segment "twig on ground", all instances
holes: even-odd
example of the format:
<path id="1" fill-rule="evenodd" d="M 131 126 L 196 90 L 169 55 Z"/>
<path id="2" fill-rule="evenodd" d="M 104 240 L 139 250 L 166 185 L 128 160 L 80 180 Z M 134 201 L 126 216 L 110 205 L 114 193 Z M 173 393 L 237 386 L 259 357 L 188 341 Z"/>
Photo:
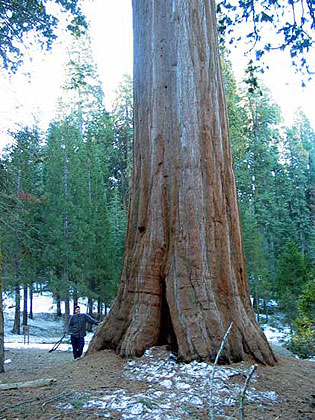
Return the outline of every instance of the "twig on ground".
<path id="1" fill-rule="evenodd" d="M 232 321 L 231 323 L 225 334 L 223 338 L 218 352 L 215 359 L 212 370 L 210 380 L 210 389 L 209 402 L 209 406 L 210 420 L 214 420 L 213 407 L 213 386 L 214 372 L 220 356 L 224 347 L 226 340 L 231 330 L 233 323 Z"/>
<path id="2" fill-rule="evenodd" d="M 100 386 L 92 388 L 89 389 L 92 391 L 104 389 L 119 389 L 123 388 L 121 386 L 109 385 L 100 385 Z"/>
<path id="3" fill-rule="evenodd" d="M 247 377 L 241 394 L 240 401 L 240 420 L 244 420 L 245 419 L 244 414 L 244 401 L 246 392 L 250 381 L 254 373 L 254 372 L 258 366 L 257 364 L 256 364 L 252 366 L 249 373 Z"/>
<path id="4" fill-rule="evenodd" d="M 62 393 L 57 394 L 45 401 L 44 402 L 41 407 L 43 412 L 45 411 L 45 406 L 49 403 L 57 399 L 62 396 L 66 397 L 65 396 L 68 394 L 64 392 L 60 392 Z"/>

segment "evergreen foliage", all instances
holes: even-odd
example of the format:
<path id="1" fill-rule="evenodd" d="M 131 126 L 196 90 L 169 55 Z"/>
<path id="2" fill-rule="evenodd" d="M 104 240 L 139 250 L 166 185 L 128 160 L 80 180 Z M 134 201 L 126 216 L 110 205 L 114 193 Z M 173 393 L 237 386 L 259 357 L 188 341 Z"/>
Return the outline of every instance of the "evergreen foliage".
<path id="1" fill-rule="evenodd" d="M 112 163 L 114 170 L 114 176 L 116 177 L 120 190 L 124 209 L 126 210 L 128 206 L 130 184 L 132 167 L 132 151 L 133 129 L 133 94 L 132 90 L 133 86 L 131 77 L 125 74 L 123 80 L 120 84 L 116 92 L 116 98 L 114 102 L 113 113 L 114 126 L 113 126 L 115 138 L 114 153 L 112 157 Z"/>
<path id="2" fill-rule="evenodd" d="M 29 285 L 37 276 L 39 256 L 41 252 L 42 245 L 40 231 L 40 212 L 42 192 L 41 168 L 41 152 L 39 131 L 35 128 L 25 128 L 17 132 L 11 134 L 15 142 L 6 152 L 2 160 L 1 183 L 3 187 L 1 194 L 0 206 L 1 210 L 1 225 L 3 254 L 4 286 L 7 289 L 15 290 L 16 300 L 16 323 L 13 329 L 19 332 L 20 328 L 19 318 L 20 304 L 20 287 Z M 24 317 L 24 323 L 28 322 Z"/>
<path id="3" fill-rule="evenodd" d="M 55 9 L 47 0 L 31 0 L 27 1 L 17 0 L 8 0 L 0 2 L 0 58 L 2 62 L 0 66 L 7 70 L 15 72 L 22 63 L 25 49 L 25 39 L 27 34 L 30 33 L 35 37 L 36 42 L 47 49 L 51 48 L 53 41 L 57 38 L 56 31 L 59 19 L 58 15 L 62 11 L 67 11 L 72 18 L 67 27 L 74 34 L 79 35 L 87 29 L 87 24 L 84 17 L 81 12 L 78 0 L 58 0 L 54 2 L 60 7 Z"/>
<path id="4" fill-rule="evenodd" d="M 276 286 L 276 293 L 280 303 L 288 317 L 291 324 L 293 319 L 297 316 L 297 297 L 300 295 L 307 278 L 307 268 L 302 254 L 298 249 L 297 245 L 292 240 L 288 240 L 281 254 L 277 265 Z"/>
<path id="5" fill-rule="evenodd" d="M 295 329 L 295 333 L 293 334 L 292 341 L 290 348 L 302 358 L 315 357 L 315 272 L 311 273 L 311 279 L 306 284 L 302 292 L 298 301 L 298 306 L 299 314 L 294 325 Z"/>
<path id="6" fill-rule="evenodd" d="M 130 144 L 132 137 L 131 128 L 132 110 L 128 108 L 129 117 L 126 121 L 126 106 L 121 111 L 117 105 L 114 115 L 109 114 L 104 108 L 102 89 L 97 75 L 97 71 L 89 52 L 89 38 L 75 38 L 70 55 L 63 99 L 59 101 L 59 117 L 51 123 L 47 133 L 40 137 L 37 129 L 26 128 L 20 132 L 10 133 L 16 142 L 3 156 L 1 163 L 0 180 L 3 187 L 0 203 L 1 209 L 1 229 L 3 240 L 5 290 L 16 294 L 18 312 L 20 308 L 20 289 L 22 285 L 31 286 L 42 282 L 46 289 L 51 291 L 58 302 L 65 300 L 65 312 L 69 311 L 69 300 L 75 301 L 80 297 L 87 297 L 91 303 L 110 305 L 117 291 L 124 249 L 124 239 L 126 227 L 126 209 L 123 204 L 121 177 L 127 179 L 126 143 L 123 138 L 129 126 Z M 131 78 L 127 78 L 126 87 L 122 84 L 121 89 L 129 92 L 130 99 Z"/>
<path id="7" fill-rule="evenodd" d="M 235 170 L 237 184 L 247 266 L 251 290 L 257 315 L 261 322 L 268 317 L 268 301 L 276 299 L 292 328 L 300 331 L 297 337 L 301 337 L 303 326 L 302 321 L 294 321 L 298 315 L 298 299 L 314 265 L 314 149 L 315 145 L 314 134 L 309 122 L 303 113 L 299 112 L 291 127 L 282 128 L 279 108 L 273 102 L 266 88 L 243 90 L 236 84 L 231 70 L 230 63 L 225 60 L 223 64 L 223 72 L 224 76 Z M 263 307 L 266 318 L 259 318 Z"/>
<path id="8" fill-rule="evenodd" d="M 289 50 L 292 63 L 298 70 L 308 75 L 312 74 L 309 61 L 306 57 L 313 52 L 314 45 L 315 15 L 315 6 L 313 1 L 295 0 L 297 1 L 286 0 L 282 1 L 278 0 L 267 0 L 263 2 L 256 0 L 252 0 L 232 2 L 229 0 L 222 0 L 217 4 L 218 18 L 218 27 L 222 43 L 227 42 L 239 45 L 240 41 L 245 40 L 249 52 L 253 52 L 254 58 L 248 63 L 255 69 L 259 68 L 256 63 L 263 60 L 267 53 L 274 50 Z M 244 30 L 244 23 L 247 23 L 248 30 Z M 261 68 L 265 68 L 263 62 Z"/>

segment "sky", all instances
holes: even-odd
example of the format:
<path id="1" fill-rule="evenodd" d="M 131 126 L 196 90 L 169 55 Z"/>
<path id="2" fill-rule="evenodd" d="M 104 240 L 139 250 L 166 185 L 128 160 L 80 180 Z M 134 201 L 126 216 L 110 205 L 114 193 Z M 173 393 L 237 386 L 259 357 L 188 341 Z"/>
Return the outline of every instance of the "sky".
<path id="1" fill-rule="evenodd" d="M 67 59 L 64 40 L 59 39 L 54 45 L 52 51 L 48 53 L 35 48 L 26 54 L 25 64 L 16 75 L 12 76 L 10 81 L 6 73 L 1 71 L 0 78 L 0 149 L 6 144 L 9 138 L 6 134 L 7 129 L 12 129 L 28 124 L 32 125 L 37 119 L 41 122 L 40 127 L 46 128 L 55 111 L 56 102 L 60 94 L 60 86 L 63 81 L 64 66 Z M 90 23 L 90 32 L 93 56 L 97 65 L 105 96 L 105 105 L 108 110 L 115 96 L 115 91 L 126 73 L 132 75 L 132 17 L 131 0 L 86 0 L 83 9 Z M 24 71 L 31 73 L 31 77 L 25 76 Z"/>
<path id="2" fill-rule="evenodd" d="M 6 134 L 8 129 L 13 129 L 38 122 L 43 129 L 47 128 L 49 121 L 53 118 L 57 99 L 60 95 L 60 86 L 63 81 L 64 66 L 66 59 L 65 42 L 61 39 L 55 43 L 51 52 L 45 53 L 39 49 L 28 51 L 23 69 L 10 79 L 3 71 L 0 75 L 0 149 L 8 142 L 9 138 Z M 114 93 L 125 73 L 132 74 L 132 19 L 131 0 L 85 0 L 83 10 L 90 22 L 90 31 L 93 53 L 105 94 L 105 106 L 109 111 L 115 95 Z M 262 76 L 265 84 L 271 91 L 272 96 L 281 108 L 285 124 L 289 126 L 293 119 L 294 112 L 301 106 L 315 130 L 315 109 L 313 105 L 315 96 L 315 81 L 312 81 L 303 89 L 299 78 L 294 74 L 294 70 L 290 66 L 290 60 L 283 54 L 276 53 L 269 57 L 269 63 L 270 69 Z M 237 78 L 242 80 L 243 72 L 246 61 L 238 48 L 232 51 L 233 69 Z M 24 70 L 31 72 L 30 77 L 24 75 Z"/>

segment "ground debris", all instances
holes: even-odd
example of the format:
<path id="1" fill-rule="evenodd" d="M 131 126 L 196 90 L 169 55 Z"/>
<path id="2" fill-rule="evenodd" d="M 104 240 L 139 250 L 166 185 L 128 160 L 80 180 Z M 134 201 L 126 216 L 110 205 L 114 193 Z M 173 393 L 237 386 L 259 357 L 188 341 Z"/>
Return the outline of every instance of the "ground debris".
<path id="1" fill-rule="evenodd" d="M 0 390 L 8 390 L 24 388 L 30 388 L 46 386 L 51 385 L 57 382 L 57 380 L 53 378 L 44 378 L 42 379 L 38 379 L 36 380 L 23 382 L 9 383 L 0 384 Z"/>
<path id="2" fill-rule="evenodd" d="M 149 386 L 145 392 L 128 392 L 123 389 L 105 390 L 100 393 L 91 394 L 88 400 L 84 399 L 83 409 L 102 412 L 102 417 L 109 418 L 136 419 L 143 420 L 166 419 L 172 420 L 192 418 L 194 416 L 205 416 L 208 410 L 209 400 L 209 381 L 213 366 L 208 363 L 192 362 L 188 364 L 179 364 L 164 350 L 153 349 L 146 352 L 142 358 L 128 361 L 125 366 L 123 373 L 128 379 L 145 383 Z M 237 376 L 246 377 L 247 368 L 241 365 L 237 368 L 220 366 L 216 368 L 214 383 L 214 407 L 218 415 L 224 415 L 226 407 L 236 407 L 242 388 L 241 384 L 229 384 L 230 379 Z M 265 391 L 259 391 L 252 387 L 247 392 L 247 401 L 253 401 L 266 404 L 273 404 L 277 402 L 277 396 L 275 392 Z M 58 408 L 71 411 L 71 405 L 64 404 Z M 255 382 L 258 375 L 254 375 Z"/>
<path id="3" fill-rule="evenodd" d="M 31 349 L 19 350 L 9 350 L 6 356 L 10 356 L 12 363 L 6 366 L 6 371 L 0 377 L 1 382 L 29 381 L 34 379 L 54 377 L 58 380 L 53 387 L 27 388 L 1 392 L 0 403 L 0 417 L 9 420 L 23 419 L 32 420 L 36 419 L 43 420 L 60 419 L 75 420 L 107 418 L 113 420 L 209 420 L 209 381 L 213 366 L 208 363 L 177 363 L 165 347 L 156 347 L 145 353 L 143 357 L 130 360 L 121 358 L 112 351 L 104 350 L 83 358 L 74 363 L 70 352 L 52 352 Z M 269 420 L 277 418 L 283 420 L 309 420 L 314 418 L 313 397 L 315 386 L 315 363 L 282 357 L 274 367 L 259 366 L 250 384 L 244 403 L 246 420 Z M 215 419 L 239 418 L 239 397 L 252 363 L 243 362 L 227 366 L 218 366 L 215 371 L 214 382 L 214 409 Z"/>

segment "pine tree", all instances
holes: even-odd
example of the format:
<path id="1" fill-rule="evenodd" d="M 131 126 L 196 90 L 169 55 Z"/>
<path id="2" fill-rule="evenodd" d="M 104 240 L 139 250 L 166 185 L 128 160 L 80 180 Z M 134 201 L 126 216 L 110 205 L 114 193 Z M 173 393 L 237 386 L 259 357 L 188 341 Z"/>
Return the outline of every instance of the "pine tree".
<path id="1" fill-rule="evenodd" d="M 315 320 L 315 271 L 313 270 L 310 274 L 310 280 L 306 283 L 298 300 L 298 316 L 294 323 L 294 327 L 295 331 L 292 338 L 291 349 L 301 357 L 306 358 L 315 357 L 315 332 L 314 328 Z"/>
<path id="2" fill-rule="evenodd" d="M 90 54 L 89 37 L 74 39 L 68 62 L 63 97 L 59 104 L 59 121 L 51 126 L 47 144 L 46 185 L 49 200 L 47 202 L 50 208 L 47 214 L 63 213 L 63 224 L 54 220 L 50 227 L 57 223 L 59 227 L 60 240 L 50 248 L 63 246 L 64 261 L 61 268 L 55 267 L 49 273 L 55 288 L 55 294 L 64 298 L 71 288 L 74 300 L 81 296 L 88 296 L 91 311 L 93 300 L 111 302 L 117 286 L 117 275 L 111 266 L 121 262 L 111 260 L 111 248 L 115 243 L 112 229 L 109 203 L 118 183 L 113 164 L 116 158 L 117 149 L 112 120 L 104 108 L 102 88 L 97 75 L 97 69 Z M 58 289 L 61 272 L 68 280 L 63 282 L 67 292 Z M 55 261 L 55 253 L 52 252 L 51 264 Z"/>
<path id="3" fill-rule="evenodd" d="M 284 192 L 279 190 L 284 187 L 282 182 L 285 177 L 284 169 L 280 162 L 279 147 L 281 139 L 279 132 L 280 115 L 278 107 L 272 101 L 269 93 L 265 88 L 248 92 L 243 92 L 242 111 L 236 111 L 236 115 L 247 115 L 242 117 L 242 121 L 246 124 L 246 128 L 241 130 L 238 142 L 232 136 L 232 147 L 235 164 L 235 168 L 244 238 L 244 245 L 247 262 L 247 266 L 252 293 L 255 298 L 255 306 L 259 314 L 259 307 L 258 303 L 260 298 L 267 300 L 271 297 L 275 275 L 277 258 L 280 251 L 282 242 L 286 237 L 287 223 L 289 219 L 285 207 L 286 195 L 280 204 L 278 199 Z M 230 121 L 233 125 L 234 114 L 230 114 Z"/>
<path id="4" fill-rule="evenodd" d="M 85 187 L 84 182 L 84 174 L 82 170 L 84 166 L 83 143 L 81 133 L 70 118 L 63 121 L 52 124 L 49 130 L 45 152 L 46 154 L 44 176 L 46 201 L 45 199 L 44 213 L 45 223 L 48 227 L 45 240 L 46 246 L 44 254 L 49 266 L 49 276 L 54 293 L 66 301 L 66 319 L 69 315 L 68 308 L 70 290 L 77 294 L 82 278 L 82 248 L 87 231 L 86 218 L 81 202 L 86 193 L 82 191 Z"/>
<path id="5" fill-rule="evenodd" d="M 307 267 L 303 255 L 299 250 L 297 245 L 293 240 L 288 240 L 285 245 L 279 259 L 277 266 L 276 284 L 277 296 L 291 326 L 292 326 L 293 321 L 297 314 L 297 300 L 307 279 Z"/>
<path id="6" fill-rule="evenodd" d="M 315 241 L 314 208 L 315 170 L 315 135 L 306 116 L 300 111 L 297 115 L 292 128 L 287 130 L 283 156 L 286 163 L 286 169 L 290 187 L 290 196 L 288 200 L 290 216 L 296 228 L 295 239 L 300 245 L 303 254 L 307 253 L 311 257 L 314 263 L 315 247 Z"/>
<path id="7" fill-rule="evenodd" d="M 115 141 L 113 149 L 113 160 L 115 172 L 121 193 L 123 207 L 126 211 L 128 208 L 132 163 L 132 147 L 133 125 L 133 98 L 132 91 L 133 85 L 131 77 L 129 75 L 125 75 L 117 90 L 112 114 L 114 121 L 113 129 L 115 134 Z"/>
<path id="8" fill-rule="evenodd" d="M 16 299 L 16 310 L 14 326 L 14 332 L 20 333 L 20 289 L 23 283 L 24 291 L 33 282 L 38 269 L 37 258 L 40 252 L 41 244 L 40 234 L 41 228 L 41 221 L 38 216 L 40 211 L 42 190 L 41 173 L 41 153 L 40 138 L 37 128 L 24 128 L 24 129 L 11 134 L 15 142 L 6 152 L 2 161 L 5 177 L 3 190 L 0 204 L 2 208 L 2 224 L 4 259 L 4 278 L 10 281 L 15 291 Z M 23 324 L 27 324 L 27 296 L 25 292 L 23 315 Z"/>

